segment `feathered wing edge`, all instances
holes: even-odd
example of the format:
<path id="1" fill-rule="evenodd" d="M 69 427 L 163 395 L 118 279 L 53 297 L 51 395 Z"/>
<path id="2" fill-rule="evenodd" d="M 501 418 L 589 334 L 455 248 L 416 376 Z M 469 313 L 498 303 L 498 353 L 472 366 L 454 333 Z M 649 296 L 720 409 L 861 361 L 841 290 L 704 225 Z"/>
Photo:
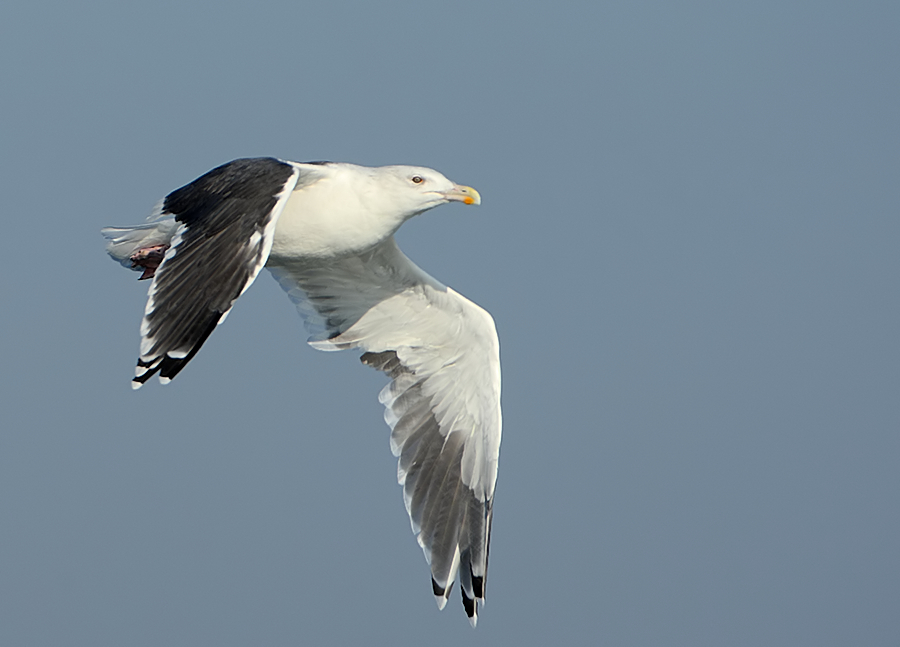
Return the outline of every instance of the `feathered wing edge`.
<path id="1" fill-rule="evenodd" d="M 383 390 L 379 398 L 386 408 L 385 419 L 392 428 L 391 451 L 398 459 L 398 481 L 403 487 L 403 497 L 413 530 L 432 570 L 432 589 L 439 608 L 444 609 L 458 573 L 464 609 L 474 627 L 477 622 L 477 603 L 483 604 L 488 562 L 493 498 L 480 499 L 462 480 L 463 448 L 468 439 L 463 431 L 442 432 L 433 413 L 434 402 L 422 393 L 423 378 L 419 378 L 402 363 L 394 350 L 376 353 L 368 352 L 361 356 L 361 362 L 385 373 L 393 380 Z"/>
<path id="2" fill-rule="evenodd" d="M 458 574 L 464 606 L 472 624 L 476 624 L 478 602 L 483 603 L 489 549 L 493 496 L 500 440 L 499 349 L 492 319 L 486 312 L 424 273 L 400 252 L 392 238 L 378 248 L 360 255 L 321 263 L 281 261 L 268 267 L 297 306 L 312 334 L 309 343 L 319 350 L 363 349 L 362 362 L 386 373 L 391 379 L 378 398 L 386 406 L 385 419 L 392 429 L 391 448 L 398 460 L 398 481 L 403 485 L 404 499 L 414 532 L 432 570 L 432 587 L 440 609 L 445 605 Z"/>

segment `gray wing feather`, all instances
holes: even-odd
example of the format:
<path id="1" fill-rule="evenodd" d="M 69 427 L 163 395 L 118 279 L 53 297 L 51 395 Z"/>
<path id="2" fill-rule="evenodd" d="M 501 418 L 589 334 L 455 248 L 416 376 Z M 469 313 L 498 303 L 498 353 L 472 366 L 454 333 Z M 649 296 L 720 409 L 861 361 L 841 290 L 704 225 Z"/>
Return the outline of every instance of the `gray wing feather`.
<path id="1" fill-rule="evenodd" d="M 362 362 L 384 372 L 392 379 L 378 397 L 386 408 L 385 420 L 391 427 L 391 450 L 398 459 L 398 477 L 413 530 L 431 567 L 432 587 L 440 607 L 444 607 L 453 582 L 459 576 L 464 607 L 473 624 L 477 618 L 477 602 L 483 602 L 493 497 L 500 440 L 499 348 L 493 322 L 486 312 L 421 271 L 404 256 L 391 238 L 378 248 L 357 256 L 318 262 L 280 260 L 269 268 L 298 307 L 312 333 L 310 344 L 322 350 L 363 349 Z"/>
<path id="2" fill-rule="evenodd" d="M 398 480 L 403 487 L 404 499 L 412 527 L 431 567 L 434 593 L 442 607 L 449 595 L 454 578 L 459 574 L 464 607 L 473 624 L 477 619 L 477 601 L 483 601 L 489 547 L 492 498 L 481 500 L 464 484 L 461 473 L 462 457 L 468 437 L 462 432 L 447 433 L 442 431 L 433 413 L 433 403 L 422 392 L 422 379 L 409 381 L 415 375 L 401 363 L 395 352 L 365 353 L 361 362 L 388 374 L 394 381 L 384 389 L 389 396 L 388 422 L 394 421 L 391 437 L 392 452 L 398 457 Z"/>

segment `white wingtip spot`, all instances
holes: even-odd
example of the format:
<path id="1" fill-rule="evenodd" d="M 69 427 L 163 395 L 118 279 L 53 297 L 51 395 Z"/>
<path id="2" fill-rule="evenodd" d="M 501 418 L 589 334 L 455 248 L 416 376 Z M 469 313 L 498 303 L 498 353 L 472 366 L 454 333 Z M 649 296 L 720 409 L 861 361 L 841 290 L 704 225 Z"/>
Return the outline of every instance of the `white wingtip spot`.
<path id="1" fill-rule="evenodd" d="M 171 382 L 171 378 L 160 376 L 159 379 L 160 384 L 165 385 Z"/>
<path id="2" fill-rule="evenodd" d="M 438 596 L 436 594 L 435 599 L 439 610 L 443 610 L 446 605 L 447 601 L 447 597 L 446 599 L 443 595 Z"/>
<path id="3" fill-rule="evenodd" d="M 470 617 L 469 618 L 470 625 L 474 628 L 477 626 L 477 612 L 476 614 Z"/>
<path id="4" fill-rule="evenodd" d="M 143 383 L 133 380 L 131 383 L 131 388 L 136 391 L 136 390 L 140 389 L 143 385 Z"/>

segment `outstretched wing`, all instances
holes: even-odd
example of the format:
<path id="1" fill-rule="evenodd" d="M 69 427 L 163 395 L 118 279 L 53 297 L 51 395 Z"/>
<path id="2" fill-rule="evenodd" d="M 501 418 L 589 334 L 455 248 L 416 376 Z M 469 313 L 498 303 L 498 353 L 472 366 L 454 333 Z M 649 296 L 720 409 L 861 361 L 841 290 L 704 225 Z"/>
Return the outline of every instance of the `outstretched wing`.
<path id="1" fill-rule="evenodd" d="M 160 218 L 174 218 L 176 226 L 172 239 L 150 287 L 141 329 L 140 355 L 132 384 L 137 389 L 158 371 L 161 383 L 168 382 L 190 361 L 216 326 L 224 320 L 236 300 L 253 282 L 269 256 L 277 220 L 298 181 L 300 167 L 271 158 L 237 159 L 213 170 L 170 194 L 162 201 Z"/>
<path id="2" fill-rule="evenodd" d="M 392 238 L 373 250 L 361 255 L 324 262 L 270 262 L 269 268 L 297 305 L 313 334 L 309 343 L 322 350 L 363 349 L 362 362 L 386 373 L 392 380 L 379 395 L 386 408 L 385 419 L 392 429 L 391 450 L 399 459 L 398 476 L 413 529 L 431 567 L 433 591 L 442 609 L 458 572 L 464 606 L 473 626 L 477 618 L 477 601 L 483 602 L 501 431 L 499 343 L 492 318 L 487 312 L 426 274 L 403 255 Z"/>

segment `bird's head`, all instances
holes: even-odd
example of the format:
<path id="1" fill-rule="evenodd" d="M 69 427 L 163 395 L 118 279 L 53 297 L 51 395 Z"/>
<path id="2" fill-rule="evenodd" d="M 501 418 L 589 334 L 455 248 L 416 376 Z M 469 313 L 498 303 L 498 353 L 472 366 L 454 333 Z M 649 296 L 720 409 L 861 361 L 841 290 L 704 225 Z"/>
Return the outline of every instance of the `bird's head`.
<path id="1" fill-rule="evenodd" d="M 379 183 L 390 195 L 391 201 L 405 212 L 407 218 L 448 202 L 460 202 L 471 205 L 478 205 L 481 201 L 479 193 L 472 187 L 456 184 L 437 171 L 429 168 L 408 166 L 389 166 L 376 169 L 379 176 Z"/>

